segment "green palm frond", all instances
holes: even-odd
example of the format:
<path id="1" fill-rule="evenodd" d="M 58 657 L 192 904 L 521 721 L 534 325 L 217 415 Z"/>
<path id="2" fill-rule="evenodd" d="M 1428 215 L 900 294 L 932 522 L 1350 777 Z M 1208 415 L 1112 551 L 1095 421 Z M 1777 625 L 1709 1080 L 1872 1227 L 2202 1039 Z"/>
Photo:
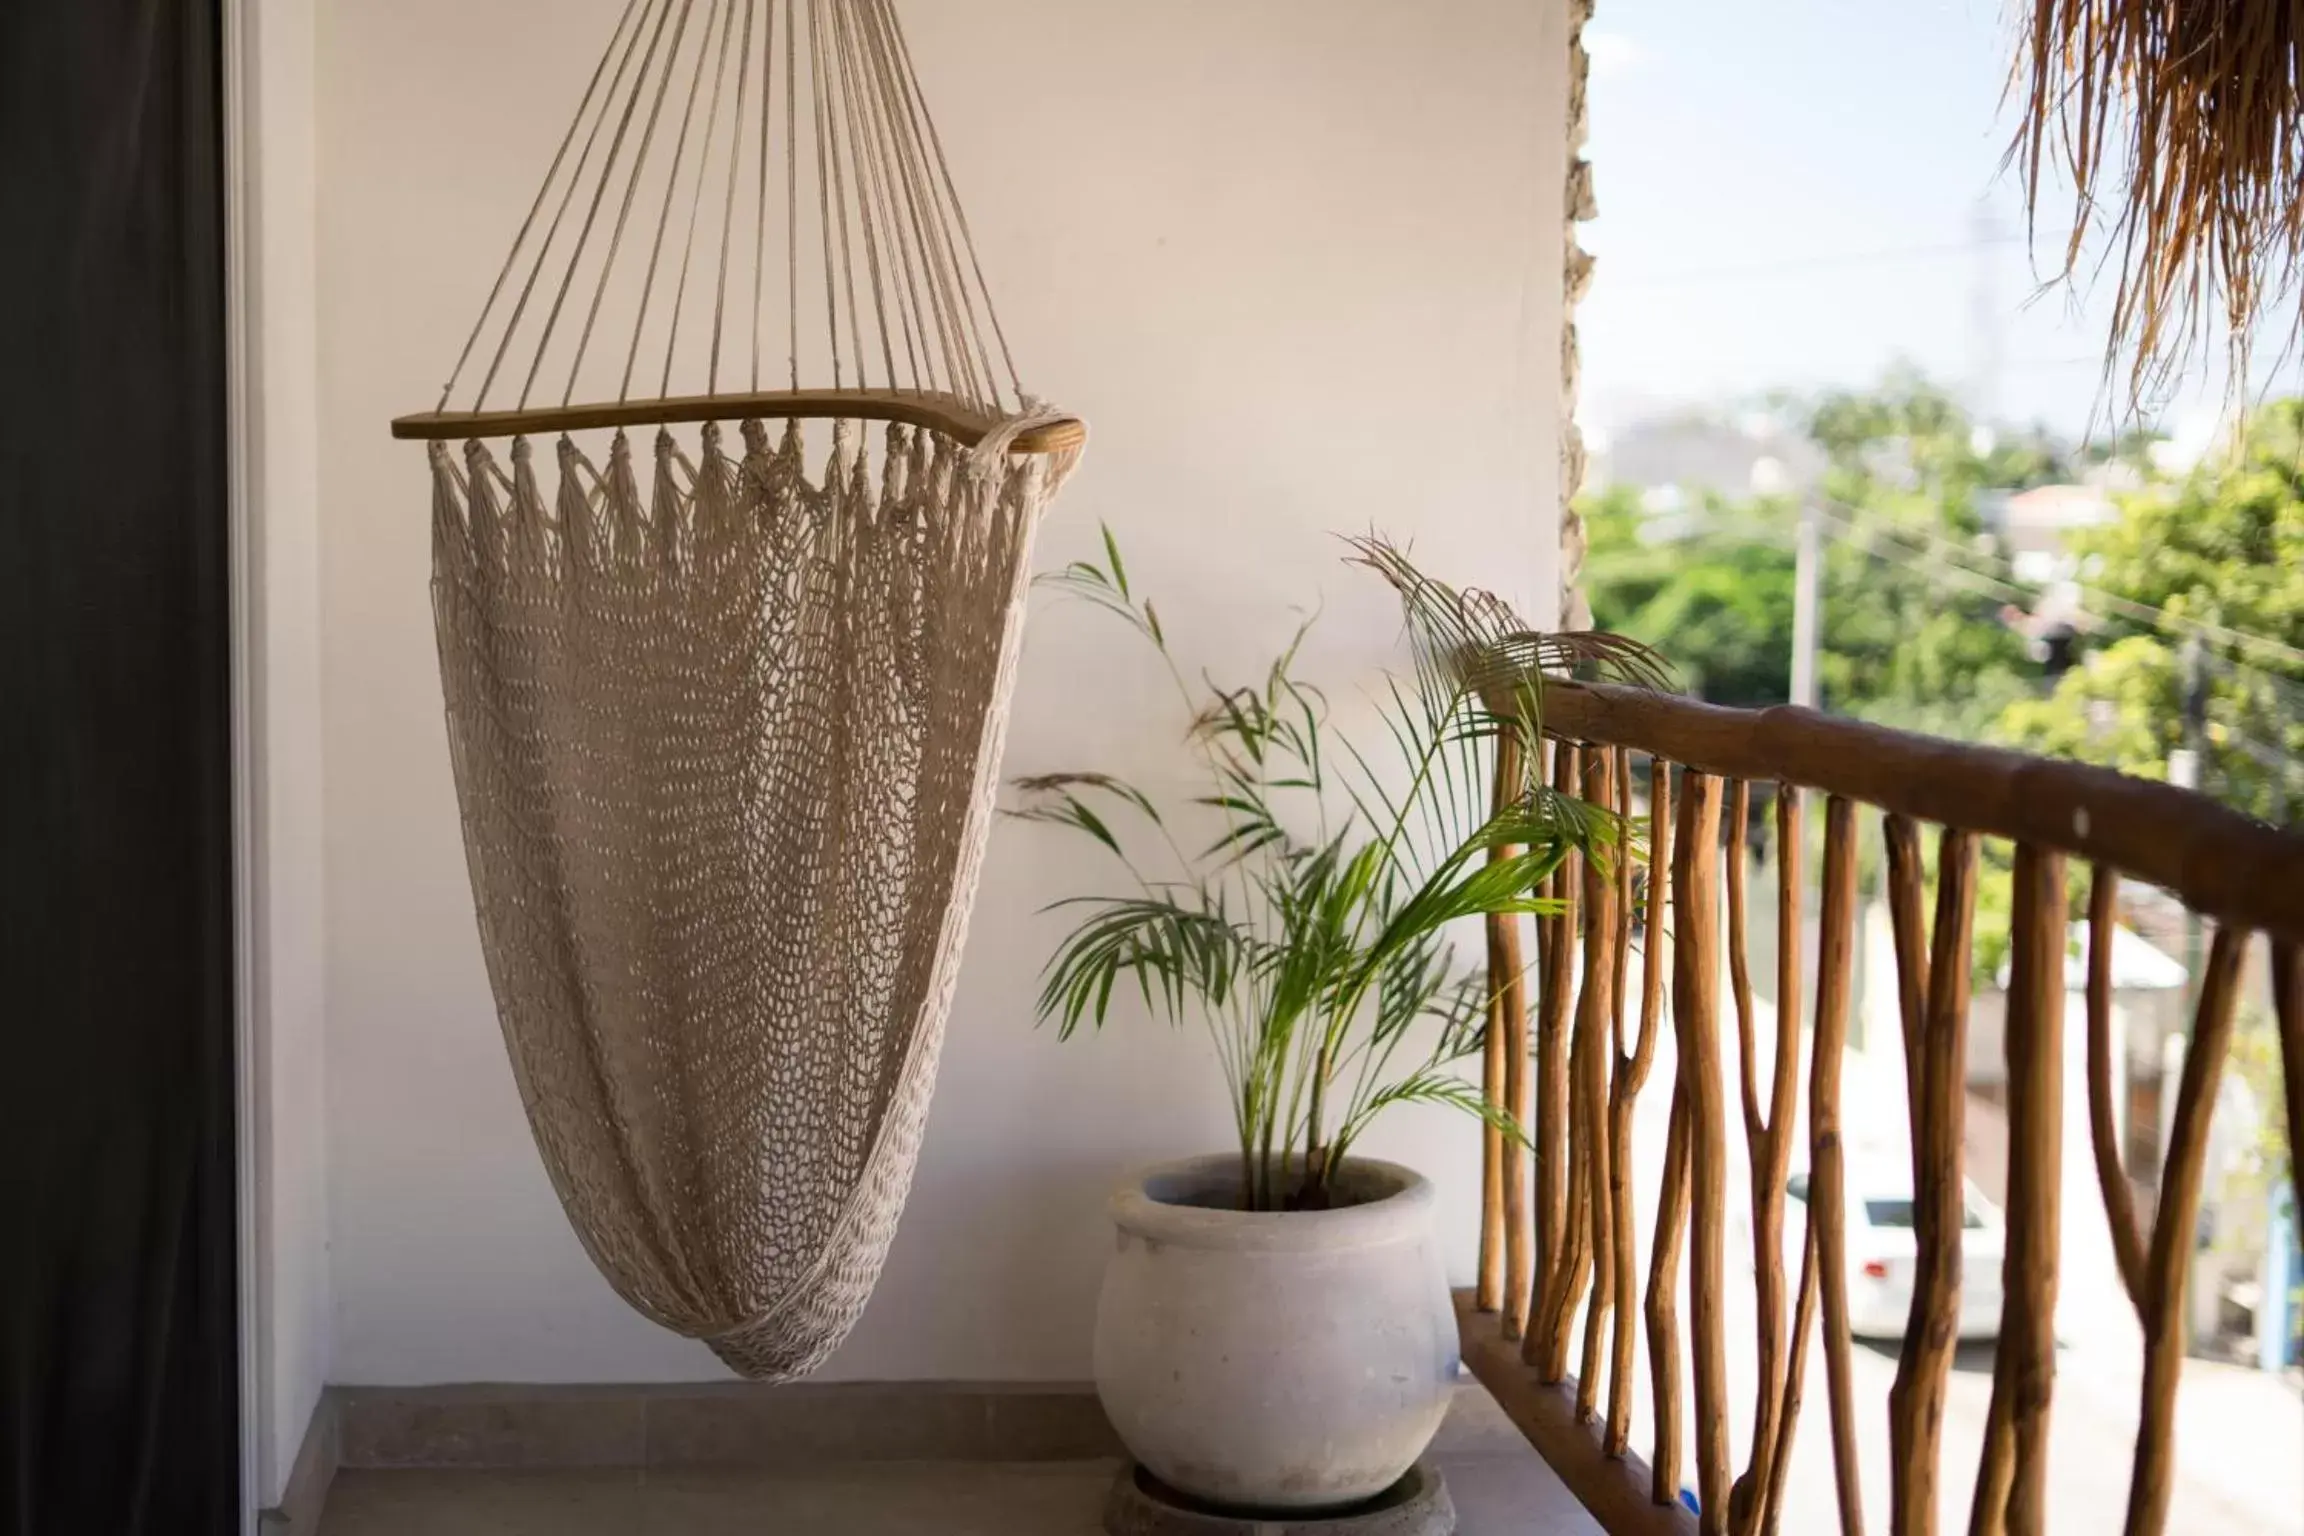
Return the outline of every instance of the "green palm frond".
<path id="1" fill-rule="evenodd" d="M 1384 1110 L 1400 1104 L 1427 1104 L 1443 1106 L 1474 1116 L 1523 1148 L 1533 1148 L 1528 1130 L 1501 1106 L 1489 1102 L 1474 1083 L 1441 1070 L 1424 1070 L 1387 1085 L 1369 1095 L 1338 1139 L 1344 1147 L 1355 1143 L 1371 1121 Z"/>
<path id="2" fill-rule="evenodd" d="M 1499 636 L 1475 652 L 1459 653 L 1459 673 L 1470 686 L 1484 691 L 1511 684 L 1530 675 L 1622 683 L 1657 691 L 1670 691 L 1674 685 L 1671 668 L 1661 655 L 1639 641 L 1605 631 L 1566 631 L 1544 632 L 1520 629 Z"/>
<path id="3" fill-rule="evenodd" d="M 1116 797 L 1139 811 L 1155 825 L 1161 824 L 1161 816 L 1154 802 L 1143 791 L 1110 774 L 1090 772 L 1077 772 L 1019 777 L 1010 782 L 1016 790 L 1037 800 L 1042 797 L 1075 798 L 1071 792 L 1080 789 L 1091 789 Z M 1028 804 L 1025 808 L 1005 813 L 1020 819 L 1052 819 L 1038 814 L 1036 808 Z"/>
<path id="4" fill-rule="evenodd" d="M 1053 580 L 1126 621 L 1160 650 L 1187 701 L 1188 740 L 1208 778 L 1181 818 L 1107 773 L 1053 774 L 1018 780 L 1019 819 L 1070 828 L 1120 857 L 1140 886 L 1136 894 L 1059 903 L 1081 913 L 1046 966 L 1038 1011 L 1064 1037 L 1110 1021 L 1116 995 L 1132 994 L 1151 1016 L 1204 1020 L 1217 1040 L 1243 1159 L 1242 1187 L 1259 1209 L 1327 1199 L 1327 1181 L 1375 1116 L 1402 1103 L 1459 1108 L 1524 1141 L 1523 1130 L 1453 1069 L 1485 1048 L 1499 978 L 1461 964 L 1456 940 L 1473 924 L 1563 911 L 1545 887 L 1573 855 L 1602 867 L 1636 853 L 1636 831 L 1621 818 L 1541 782 L 1541 691 L 1547 679 L 1590 676 L 1664 687 L 1669 674 L 1652 652 L 1612 635 L 1534 632 L 1494 595 L 1430 579 L 1393 545 L 1374 537 L 1350 541 L 1354 560 L 1379 572 L 1401 598 L 1414 673 L 1385 681 L 1376 700 L 1385 746 L 1366 746 L 1332 726 L 1326 694 L 1295 675 L 1309 619 L 1255 683 L 1188 682 L 1108 530 L 1101 559 L 1070 566 Z M 1129 858 L 1127 828 L 1157 831 L 1177 863 L 1175 879 L 1150 879 Z M 1509 746 L 1522 767 L 1500 788 L 1496 767 Z"/>
<path id="5" fill-rule="evenodd" d="M 1132 980 L 1146 1008 L 1162 1011 L 1173 1023 L 1181 1020 L 1192 1002 L 1221 1008 L 1244 977 L 1253 972 L 1259 960 L 1257 939 L 1215 902 L 1163 893 L 1133 898 L 1075 898 L 1055 906 L 1088 905 L 1093 913 L 1073 930 L 1048 965 L 1039 1002 L 1040 1017 L 1057 1021 L 1060 1039 L 1069 1039 L 1083 1023 L 1104 1026 L 1116 987 Z"/>
<path id="6" fill-rule="evenodd" d="M 1382 575 L 1400 595 L 1420 671 L 1495 700 L 1521 690 L 1539 695 L 1545 678 L 1587 678 L 1667 691 L 1672 685 L 1671 667 L 1657 651 L 1628 637 L 1600 631 L 1538 631 L 1524 622 L 1500 597 L 1479 589 L 1458 589 L 1422 573 L 1394 544 L 1370 535 L 1348 540 L 1357 561 Z"/>

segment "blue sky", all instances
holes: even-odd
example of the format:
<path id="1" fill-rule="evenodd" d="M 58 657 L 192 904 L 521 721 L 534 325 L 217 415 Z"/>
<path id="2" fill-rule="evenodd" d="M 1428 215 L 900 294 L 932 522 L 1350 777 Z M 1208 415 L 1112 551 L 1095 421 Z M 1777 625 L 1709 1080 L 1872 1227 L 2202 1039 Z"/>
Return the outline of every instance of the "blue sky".
<path id="1" fill-rule="evenodd" d="M 2068 433 L 2100 420 L 2101 304 L 2041 286 L 2041 271 L 2026 248 L 2019 182 L 2000 168 L 2013 121 L 2002 103 L 2011 39 L 1999 0 L 1771 0 L 1739 6 L 1712 0 L 1604 0 L 1586 35 L 1594 60 L 1591 145 L 1601 209 L 1584 242 L 1599 258 L 1598 277 L 1582 315 L 1586 423 L 1606 433 L 1664 405 L 1733 403 L 1769 388 L 1868 383 L 1905 357 L 2004 421 L 2042 420 Z M 2214 387 L 2172 400 L 2165 418 L 2179 428 L 2213 415 Z M 2043 230 L 2042 260 L 2059 256 L 2063 221 Z"/>

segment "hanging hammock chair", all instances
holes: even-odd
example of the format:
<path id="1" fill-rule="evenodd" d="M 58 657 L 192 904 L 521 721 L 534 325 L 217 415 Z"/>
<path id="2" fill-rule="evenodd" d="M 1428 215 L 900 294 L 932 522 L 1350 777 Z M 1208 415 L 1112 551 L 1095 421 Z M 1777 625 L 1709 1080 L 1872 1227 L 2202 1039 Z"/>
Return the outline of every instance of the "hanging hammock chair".
<path id="1" fill-rule="evenodd" d="M 805 1374 L 842 1341 L 870 1295 L 911 1181 L 987 829 L 1038 515 L 1076 461 L 1085 428 L 1022 393 L 891 0 L 630 0 L 435 412 L 395 421 L 395 435 L 431 442 L 436 634 L 469 870 L 497 1011 L 532 1128 L 562 1203 L 596 1264 L 629 1304 L 755 1378 Z M 531 440 L 556 437 L 549 492 Z M 657 427 L 643 466 L 626 433 Z M 830 424 L 812 474 L 808 423 Z"/>

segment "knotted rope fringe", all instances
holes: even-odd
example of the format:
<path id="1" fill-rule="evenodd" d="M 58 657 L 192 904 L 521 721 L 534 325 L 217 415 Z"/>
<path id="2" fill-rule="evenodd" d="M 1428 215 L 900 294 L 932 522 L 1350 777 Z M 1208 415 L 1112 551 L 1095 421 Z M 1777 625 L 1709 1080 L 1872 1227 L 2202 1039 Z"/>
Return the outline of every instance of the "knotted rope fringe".
<path id="1" fill-rule="evenodd" d="M 808 478 L 799 431 L 745 422 L 740 461 L 707 425 L 696 460 L 660 432 L 645 496 L 627 439 L 616 436 L 603 471 L 563 438 L 556 495 L 547 502 L 527 439 L 514 440 L 508 475 L 485 443 L 434 451 L 434 606 L 456 781 L 487 966 L 524 1106 L 557 1191 L 596 1263 L 627 1302 L 752 1376 L 783 1379 L 811 1370 L 844 1338 L 867 1300 L 910 1184 L 987 830 L 1038 516 L 1073 460 L 969 450 L 922 430 L 890 428 L 877 471 L 854 423 L 840 423 L 820 486 Z"/>

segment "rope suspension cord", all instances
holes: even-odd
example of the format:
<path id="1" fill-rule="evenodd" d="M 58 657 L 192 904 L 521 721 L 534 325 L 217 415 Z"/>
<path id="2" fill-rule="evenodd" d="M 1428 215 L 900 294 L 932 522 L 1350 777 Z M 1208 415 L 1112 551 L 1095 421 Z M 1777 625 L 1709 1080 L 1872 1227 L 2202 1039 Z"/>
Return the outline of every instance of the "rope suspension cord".
<path id="1" fill-rule="evenodd" d="M 1079 421 L 1030 406 L 905 35 L 890 0 L 627 0 L 434 410 L 395 421 L 395 436 L 442 441 L 649 424 L 766 419 L 882 420 L 927 428 L 971 447 L 1022 415 L 1033 419 L 1005 437 L 1014 453 L 1077 451 L 1086 435 Z M 731 282 L 741 291 L 750 258 L 749 387 L 724 395 L 721 365 L 747 321 L 728 301 Z M 620 322 L 630 332 L 612 365 L 601 367 L 595 334 Z M 781 343 L 787 360 L 786 389 L 763 390 L 762 360 Z M 662 354 L 653 401 L 633 397 L 643 358 Z M 630 239 L 634 215 L 644 206 L 655 214 L 653 234 Z M 804 295 L 821 291 L 823 310 L 811 337 Z M 698 244 L 714 272 L 705 316 Z M 504 399 L 496 389 L 516 362 L 519 388 Z M 784 288 L 783 316 L 768 305 L 771 284 Z M 778 253 L 769 231 L 780 216 L 786 236 Z"/>
<path id="2" fill-rule="evenodd" d="M 869 1299 L 910 1185 L 991 815 L 1038 519 L 1078 459 L 1086 428 L 1024 392 L 891 0 L 628 0 L 433 412 L 395 421 L 394 434 L 430 442 L 434 605 L 450 749 L 481 945 L 515 1079 L 548 1175 L 590 1257 L 627 1303 L 756 1378 L 804 1375 L 839 1345 Z M 557 492 L 537 472 L 531 434 L 556 433 Z M 720 387 L 739 342 L 751 352 L 745 393 Z M 763 391 L 764 362 L 782 344 L 790 387 Z M 811 462 L 804 423 L 830 422 L 829 449 Z M 651 468 L 626 428 L 655 428 Z M 615 429 L 603 453 L 575 439 L 590 429 Z"/>

